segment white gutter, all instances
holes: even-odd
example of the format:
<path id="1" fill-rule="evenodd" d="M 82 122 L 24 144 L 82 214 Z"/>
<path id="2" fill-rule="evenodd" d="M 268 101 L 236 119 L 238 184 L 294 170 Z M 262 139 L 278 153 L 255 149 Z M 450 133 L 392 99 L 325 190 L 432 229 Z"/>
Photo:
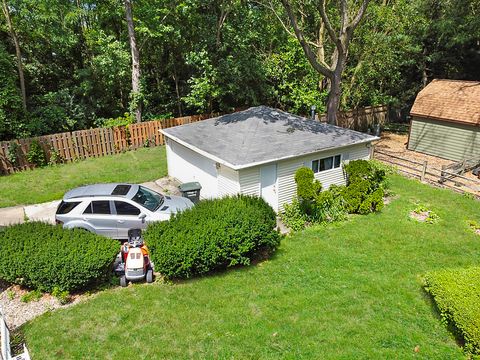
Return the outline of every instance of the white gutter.
<path id="1" fill-rule="evenodd" d="M 194 151 L 212 160 L 229 167 L 234 170 L 239 170 L 265 164 L 279 161 L 286 160 L 319 152 L 345 148 L 353 145 L 357 145 L 365 143 L 370 143 L 374 141 L 380 140 L 380 137 L 374 137 L 357 142 L 349 144 L 320 149 L 292 155 L 255 162 L 250 163 L 241 165 L 234 165 L 230 163 L 192 145 L 176 137 L 164 132 L 163 129 L 158 130 L 164 135 L 169 138 Z"/>

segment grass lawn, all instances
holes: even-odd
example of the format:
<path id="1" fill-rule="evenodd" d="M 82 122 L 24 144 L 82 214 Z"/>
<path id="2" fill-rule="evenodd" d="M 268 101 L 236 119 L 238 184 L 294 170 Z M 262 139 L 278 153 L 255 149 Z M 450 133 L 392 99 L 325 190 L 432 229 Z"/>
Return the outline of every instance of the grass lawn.
<path id="1" fill-rule="evenodd" d="M 136 285 L 125 289 L 116 288 L 99 293 L 81 304 L 43 315 L 22 328 L 33 359 L 50 359 L 57 358 L 80 359 L 128 358 L 141 359 L 193 358 L 220 359 L 407 359 L 416 358 L 445 359 L 466 358 L 452 336 L 440 321 L 431 300 L 422 289 L 422 277 L 425 272 L 446 267 L 461 267 L 479 264 L 480 238 L 468 229 L 467 219 L 480 220 L 480 207 L 478 202 L 445 190 L 436 189 L 395 175 L 391 180 L 393 191 L 399 196 L 380 213 L 356 217 L 337 226 L 311 228 L 286 238 L 273 259 L 259 264 L 177 284 Z M 441 219 L 437 224 L 418 223 L 409 219 L 408 214 L 418 201 L 437 213 Z"/>
<path id="2" fill-rule="evenodd" d="M 67 190 L 83 185 L 104 182 L 131 182 L 135 183 L 155 180 L 167 175 L 165 148 L 163 147 L 145 148 L 120 154 L 84 160 L 77 162 L 25 171 L 6 176 L 0 176 L 0 207 L 32 204 L 61 199 Z"/>

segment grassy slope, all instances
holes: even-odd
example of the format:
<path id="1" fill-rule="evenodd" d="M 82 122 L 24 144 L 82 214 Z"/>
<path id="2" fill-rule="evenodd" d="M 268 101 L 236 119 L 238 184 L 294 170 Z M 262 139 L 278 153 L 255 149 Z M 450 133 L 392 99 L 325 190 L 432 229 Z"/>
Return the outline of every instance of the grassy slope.
<path id="1" fill-rule="evenodd" d="M 313 228 L 286 238 L 274 258 L 261 264 L 175 285 L 158 284 L 133 286 L 126 289 L 116 288 L 99 294 L 85 303 L 42 316 L 24 327 L 27 343 L 35 359 L 66 358 L 228 358 L 310 359 L 315 358 L 347 359 L 358 358 L 384 358 L 408 359 L 413 357 L 437 359 L 463 358 L 462 353 L 449 332 L 442 326 L 421 286 L 421 277 L 427 270 L 479 264 L 480 239 L 467 229 L 466 219 L 480 219 L 479 203 L 450 192 L 429 187 L 410 180 L 393 177 L 393 189 L 399 196 L 379 214 L 360 216 L 338 226 Z M 435 225 L 420 224 L 408 219 L 408 213 L 417 201 L 424 203 L 440 215 L 441 221 Z M 413 352 L 418 344 L 419 353 Z"/>
<path id="2" fill-rule="evenodd" d="M 157 179 L 167 175 L 165 150 L 163 146 L 154 148 L 142 149 L 121 154 L 90 159 L 73 163 L 21 172 L 6 176 L 0 176 L 0 207 L 39 203 L 53 200 L 60 199 L 67 190 L 82 185 L 103 182 L 143 182 Z"/>

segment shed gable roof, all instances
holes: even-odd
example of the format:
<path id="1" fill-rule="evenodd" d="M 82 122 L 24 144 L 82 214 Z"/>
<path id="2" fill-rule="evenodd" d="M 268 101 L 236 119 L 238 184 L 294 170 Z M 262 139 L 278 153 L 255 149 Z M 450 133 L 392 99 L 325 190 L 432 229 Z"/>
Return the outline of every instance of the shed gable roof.
<path id="1" fill-rule="evenodd" d="M 448 121 L 480 126 L 480 81 L 474 81 L 446 80 L 435 79 L 422 90 L 418 94 L 410 113 L 413 116 L 426 117 L 444 121 Z"/>
<path id="2" fill-rule="evenodd" d="M 311 120 L 264 106 L 259 106 L 242 111 L 194 123 L 161 130 L 164 135 L 176 141 L 218 161 L 222 160 L 234 169 L 238 169 L 282 159 L 290 158 L 323 150 L 376 140 L 376 137 L 355 131 Z"/>

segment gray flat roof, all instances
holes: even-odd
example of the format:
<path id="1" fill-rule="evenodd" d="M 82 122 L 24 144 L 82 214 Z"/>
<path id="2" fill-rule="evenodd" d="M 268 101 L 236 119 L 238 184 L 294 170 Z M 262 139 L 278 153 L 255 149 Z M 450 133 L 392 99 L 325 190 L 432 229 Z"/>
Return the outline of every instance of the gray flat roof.
<path id="1" fill-rule="evenodd" d="M 225 115 L 215 118 L 161 130 L 164 135 L 216 161 L 222 162 L 236 169 L 244 168 L 274 161 L 308 154 L 334 148 L 342 147 L 359 143 L 368 143 L 379 138 L 363 133 L 311 120 L 282 111 L 264 106 L 257 106 L 243 111 Z"/>

